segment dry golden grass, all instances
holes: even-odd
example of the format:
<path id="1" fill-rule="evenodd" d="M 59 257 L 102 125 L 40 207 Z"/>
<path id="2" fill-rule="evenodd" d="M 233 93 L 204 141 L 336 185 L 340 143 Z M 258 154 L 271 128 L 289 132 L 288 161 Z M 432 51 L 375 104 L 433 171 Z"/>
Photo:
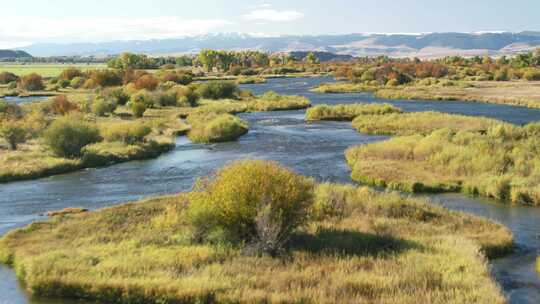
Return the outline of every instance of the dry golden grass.
<path id="1" fill-rule="evenodd" d="M 291 244 L 289 255 L 281 258 L 243 255 L 241 249 L 226 243 L 197 244 L 190 241 L 190 227 L 186 226 L 184 215 L 187 199 L 185 195 L 164 197 L 120 206 L 84 214 L 67 215 L 11 232 L 0 240 L 0 259 L 14 267 L 18 276 L 32 294 L 42 296 L 77 298 L 119 303 L 403 303 L 479 303 L 494 304 L 506 302 L 499 288 L 493 281 L 482 251 L 493 256 L 506 252 L 512 245 L 512 237 L 508 229 L 487 220 L 429 205 L 422 201 L 404 198 L 396 194 L 377 193 L 365 188 L 325 184 L 316 189 L 317 220 L 296 233 Z M 342 210 L 333 213 L 325 210 Z"/>
<path id="2" fill-rule="evenodd" d="M 539 185 L 540 181 L 540 167 L 536 150 L 538 146 L 538 123 L 521 127 L 505 124 L 500 124 L 489 128 L 485 133 L 452 130 L 448 128 L 435 131 L 427 136 L 415 135 L 394 138 L 384 142 L 350 148 L 346 153 L 348 162 L 352 170 L 352 178 L 359 182 L 413 192 L 463 191 L 475 195 L 482 195 L 506 202 L 518 204 L 540 205 Z"/>
<path id="3" fill-rule="evenodd" d="M 486 132 L 489 128 L 503 123 L 502 121 L 481 117 L 476 117 L 436 112 L 414 112 L 412 113 L 401 113 L 382 115 L 361 115 L 355 118 L 352 124 L 356 130 L 363 133 L 381 135 L 405 135 L 422 134 L 426 135 L 438 129 L 447 128 L 457 132 L 458 131 Z"/>
<path id="4" fill-rule="evenodd" d="M 376 91 L 375 96 L 382 98 L 397 99 L 442 100 L 454 100 L 502 104 L 506 104 L 534 108 L 540 108 L 540 82 L 515 81 L 511 82 L 470 82 L 471 87 L 451 86 L 403 86 L 396 88 L 385 88 Z"/>

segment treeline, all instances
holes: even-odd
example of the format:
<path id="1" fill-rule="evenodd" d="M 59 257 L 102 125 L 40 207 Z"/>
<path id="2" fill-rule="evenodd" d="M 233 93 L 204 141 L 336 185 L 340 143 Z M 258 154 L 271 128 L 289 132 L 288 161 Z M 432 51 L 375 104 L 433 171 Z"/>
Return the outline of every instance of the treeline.
<path id="1" fill-rule="evenodd" d="M 362 83 L 372 85 L 389 85 L 394 86 L 428 78 L 446 78 L 450 80 L 483 81 L 496 80 L 494 81 L 526 80 L 531 81 L 540 80 L 540 49 L 533 52 L 519 54 L 513 57 L 502 56 L 498 58 L 486 56 L 482 57 L 478 56 L 468 58 L 458 56 L 454 56 L 428 61 L 423 61 L 417 58 L 394 59 L 384 56 L 373 58 L 365 57 L 357 59 L 355 63 L 351 64 L 344 63 L 334 66 L 335 77 L 347 79 L 355 83 Z"/>
<path id="2" fill-rule="evenodd" d="M 152 57 L 142 54 L 124 53 L 107 61 L 108 67 L 118 69 L 150 69 L 184 67 L 188 66 L 197 67 L 202 67 L 209 72 L 214 71 L 227 72 L 253 68 L 263 68 L 290 65 L 299 61 L 287 53 L 272 54 L 256 51 L 236 51 L 214 50 L 208 49 L 202 51 L 197 55 L 186 55 L 175 57 Z M 310 52 L 301 61 L 302 63 L 313 64 L 318 64 L 320 60 L 314 53 Z"/>

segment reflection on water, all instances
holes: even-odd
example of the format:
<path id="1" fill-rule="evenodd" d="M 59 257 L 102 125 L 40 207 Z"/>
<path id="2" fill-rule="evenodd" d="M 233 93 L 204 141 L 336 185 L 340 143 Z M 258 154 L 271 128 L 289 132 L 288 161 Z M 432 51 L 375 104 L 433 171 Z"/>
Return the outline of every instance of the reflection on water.
<path id="1" fill-rule="evenodd" d="M 383 140 L 387 137 L 361 135 L 354 131 L 349 123 L 331 122 L 308 124 L 303 121 L 304 111 L 285 111 L 281 112 L 240 114 L 251 124 L 250 132 L 237 142 L 208 145 L 193 144 L 185 138 L 177 138 L 176 149 L 154 160 L 136 161 L 105 168 L 89 169 L 42 179 L 0 185 L 0 234 L 35 220 L 44 219 L 41 215 L 47 211 L 76 206 L 94 209 L 151 196 L 189 190 L 195 179 L 208 174 L 231 160 L 250 158 L 275 160 L 302 174 L 312 176 L 320 181 L 350 182 L 349 169 L 345 162 L 344 151 L 350 146 Z M 466 198 L 460 195 L 440 195 L 432 197 L 450 208 L 463 210 L 496 219 L 508 226 L 514 231 L 519 250 L 513 256 L 493 262 L 494 274 L 504 287 L 513 303 L 540 303 L 539 287 L 540 280 L 534 273 L 534 258 L 540 247 L 538 236 L 540 229 L 540 209 L 504 206 Z M 391 101 L 376 99 L 369 94 L 334 94 L 326 95 L 310 93 L 309 89 L 319 83 L 332 80 L 328 78 L 304 78 L 300 79 L 272 79 L 266 84 L 243 86 L 258 94 L 271 90 L 284 94 L 306 95 L 313 103 L 389 102 L 410 111 L 434 110 L 471 115 L 489 116 L 520 124 L 540 120 L 540 110 L 497 105 L 456 102 L 431 102 Z M 11 271 L 0 267 L 0 303 L 33 303 L 37 304 L 64 303 L 28 299 L 18 286 Z"/>

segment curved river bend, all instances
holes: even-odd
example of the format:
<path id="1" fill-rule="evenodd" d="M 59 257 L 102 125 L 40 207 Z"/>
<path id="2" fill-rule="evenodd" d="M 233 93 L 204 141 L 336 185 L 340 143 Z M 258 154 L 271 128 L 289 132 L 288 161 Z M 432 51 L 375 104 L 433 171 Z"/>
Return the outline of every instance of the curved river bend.
<path id="1" fill-rule="evenodd" d="M 315 177 L 318 181 L 351 182 L 349 169 L 345 163 L 344 152 L 348 147 L 383 140 L 387 137 L 361 135 L 351 128 L 350 123 L 330 122 L 308 124 L 304 122 L 304 110 L 261 113 L 248 113 L 239 115 L 250 122 L 251 128 L 249 133 L 236 142 L 205 146 L 192 143 L 184 137 L 178 138 L 174 151 L 152 160 L 130 162 L 104 168 L 92 169 L 31 181 L 0 184 L 0 235 L 36 220 L 44 219 L 43 212 L 75 206 L 95 209 L 146 197 L 189 190 L 195 179 L 210 173 L 231 160 L 253 158 L 275 160 L 303 174 Z M 485 200 L 469 198 L 459 194 L 431 195 L 433 201 L 456 210 L 461 210 L 494 219 L 508 226 L 514 233 L 517 244 L 517 251 L 508 257 L 493 261 L 493 274 L 503 288 L 511 303 L 540 303 L 540 278 L 534 271 L 535 259 L 540 250 L 540 208 L 524 207 L 512 207 Z M 429 110 L 477 116 L 487 116 L 518 124 L 540 121 L 540 110 L 492 104 L 459 102 L 423 101 L 392 101 L 373 98 L 369 93 L 346 94 L 313 94 L 308 90 L 322 82 L 330 82 L 331 78 L 300 78 L 296 79 L 270 79 L 267 84 L 243 85 L 258 95 L 272 89 L 281 94 L 305 95 L 314 104 L 387 102 L 400 107 L 407 111 L 424 111 Z M 63 300 L 31 299 L 18 284 L 11 270 L 0 266 L 0 304 L 15 303 L 53 304 L 70 302 Z"/>

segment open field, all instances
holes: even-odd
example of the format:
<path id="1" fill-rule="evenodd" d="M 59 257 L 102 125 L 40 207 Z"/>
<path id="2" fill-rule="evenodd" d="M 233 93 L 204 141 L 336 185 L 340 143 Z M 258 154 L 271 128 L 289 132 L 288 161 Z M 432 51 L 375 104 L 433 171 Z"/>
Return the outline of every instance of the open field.
<path id="1" fill-rule="evenodd" d="M 269 303 L 417 303 L 422 300 L 431 303 L 471 303 L 502 304 L 506 301 L 499 288 L 492 280 L 484 255 L 498 256 L 512 249 L 512 236 L 508 229 L 487 220 L 429 205 L 422 201 L 404 198 L 396 194 L 382 194 L 362 187 L 322 184 L 315 191 L 316 220 L 294 233 L 287 257 L 246 255 L 241 248 L 229 243 L 195 243 L 190 238 L 191 230 L 185 215 L 190 196 L 186 194 L 157 198 L 88 213 L 67 214 L 8 233 L 0 242 L 0 260 L 12 266 L 29 291 L 38 296 L 77 298 L 119 303 Z"/>
<path id="2" fill-rule="evenodd" d="M 0 62 L 0 72 L 10 72 L 20 76 L 26 75 L 32 73 L 36 73 L 44 77 L 56 77 L 65 69 L 69 67 L 74 67 L 78 68 L 83 71 L 94 69 L 98 69 L 107 68 L 106 64 L 32 64 L 30 63 L 26 64 L 22 64 L 4 63 Z"/>

